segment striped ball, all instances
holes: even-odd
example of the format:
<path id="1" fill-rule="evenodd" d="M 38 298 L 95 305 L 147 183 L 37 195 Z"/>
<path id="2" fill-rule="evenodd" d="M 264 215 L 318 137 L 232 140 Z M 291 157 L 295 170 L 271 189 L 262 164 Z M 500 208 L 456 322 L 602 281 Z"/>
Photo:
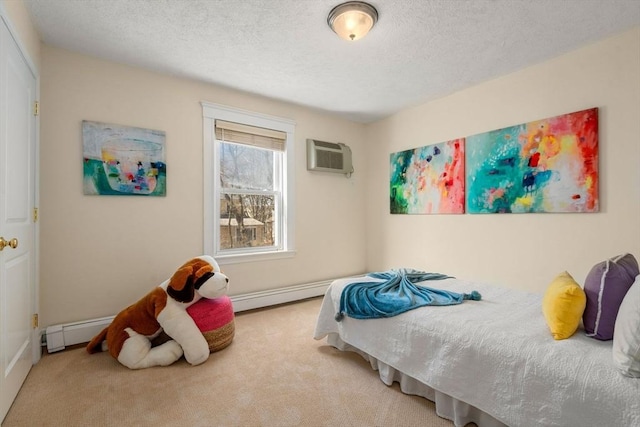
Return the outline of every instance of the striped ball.
<path id="1" fill-rule="evenodd" d="M 193 319 L 207 341 L 211 353 L 224 349 L 232 342 L 235 332 L 234 312 L 231 300 L 227 295 L 213 299 L 206 299 L 204 298 L 187 308 L 187 311 Z"/>

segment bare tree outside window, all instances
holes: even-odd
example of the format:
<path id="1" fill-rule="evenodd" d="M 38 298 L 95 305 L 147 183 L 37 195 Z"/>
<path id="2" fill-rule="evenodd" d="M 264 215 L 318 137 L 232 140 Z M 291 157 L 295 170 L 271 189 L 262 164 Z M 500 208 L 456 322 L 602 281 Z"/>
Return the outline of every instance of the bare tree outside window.
<path id="1" fill-rule="evenodd" d="M 274 192 L 274 157 L 278 154 L 272 150 L 257 148 L 246 145 L 223 142 L 220 145 L 220 185 L 221 189 L 220 208 L 220 249 L 243 248 L 262 246 L 273 246 L 275 242 L 275 230 L 273 230 L 273 221 L 276 209 L 276 200 Z"/>
<path id="2" fill-rule="evenodd" d="M 224 263 L 240 263 L 260 260 L 290 258 L 295 256 L 294 194 L 292 190 L 295 179 L 295 122 L 287 118 L 272 116 L 263 112 L 254 112 L 203 101 L 204 143 L 204 250 Z"/>

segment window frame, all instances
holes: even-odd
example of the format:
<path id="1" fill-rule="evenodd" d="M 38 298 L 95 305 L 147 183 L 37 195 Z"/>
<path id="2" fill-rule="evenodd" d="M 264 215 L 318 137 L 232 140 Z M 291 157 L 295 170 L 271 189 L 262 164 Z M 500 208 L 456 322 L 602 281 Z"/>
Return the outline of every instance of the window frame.
<path id="1" fill-rule="evenodd" d="M 204 183 L 203 187 L 204 215 L 204 253 L 212 256 L 221 264 L 228 264 L 275 259 L 289 258 L 295 256 L 294 239 L 294 226 L 295 222 L 294 209 L 295 204 L 294 195 L 294 163 L 295 159 L 294 146 L 295 122 L 289 119 L 244 110 L 208 102 L 202 101 L 203 117 L 204 160 L 203 171 Z M 218 142 L 215 136 L 215 120 L 221 120 L 280 131 L 286 133 L 285 149 L 282 157 L 281 168 L 282 201 L 279 214 L 281 243 L 279 248 L 270 247 L 266 248 L 255 247 L 222 251 L 218 250 L 217 244 L 220 240 L 220 206 L 219 163 L 217 158 Z"/>

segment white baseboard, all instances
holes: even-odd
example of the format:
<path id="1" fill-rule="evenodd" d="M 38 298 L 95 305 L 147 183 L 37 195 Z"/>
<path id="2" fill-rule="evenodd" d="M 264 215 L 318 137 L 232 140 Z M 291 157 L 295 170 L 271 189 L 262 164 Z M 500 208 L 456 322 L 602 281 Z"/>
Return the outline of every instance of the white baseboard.
<path id="1" fill-rule="evenodd" d="M 257 308 L 266 307 L 323 295 L 330 284 L 334 280 L 327 280 L 303 285 L 299 285 L 287 287 L 232 296 L 231 298 L 235 312 L 239 312 Z"/>
<path id="2" fill-rule="evenodd" d="M 115 316 L 106 317 L 77 322 L 51 326 L 46 328 L 45 335 L 47 350 L 50 353 L 63 350 L 68 346 L 88 342 L 96 335 L 111 323 Z"/>
<path id="3" fill-rule="evenodd" d="M 286 303 L 323 295 L 330 284 L 332 280 L 318 282 L 238 295 L 230 297 L 234 308 L 234 312 L 238 312 Z M 60 351 L 69 346 L 88 342 L 103 329 L 110 324 L 115 316 L 111 316 L 83 321 L 46 327 L 45 336 L 47 349 L 49 353 Z"/>

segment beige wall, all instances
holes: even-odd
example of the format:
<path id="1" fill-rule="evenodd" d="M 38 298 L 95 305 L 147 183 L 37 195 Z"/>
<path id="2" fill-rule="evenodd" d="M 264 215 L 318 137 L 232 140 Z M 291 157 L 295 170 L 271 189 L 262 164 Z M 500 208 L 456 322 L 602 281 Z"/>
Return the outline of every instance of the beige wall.
<path id="1" fill-rule="evenodd" d="M 181 263 L 203 252 L 203 139 L 201 100 L 291 119 L 296 122 L 295 172 L 296 256 L 290 259 L 228 265 L 221 267 L 231 279 L 230 294 L 238 294 L 312 282 L 361 272 L 365 269 L 364 226 L 364 177 L 365 171 L 364 126 L 304 108 L 197 82 L 154 73 L 43 46 L 41 84 L 41 320 L 43 326 L 116 314 L 170 276 Z M 82 189 L 82 153 L 81 120 L 89 120 L 163 130 L 167 137 L 167 197 L 161 198 L 102 196 L 84 196 Z M 353 149 L 355 173 L 350 180 L 343 175 L 311 173 L 306 170 L 306 137 L 346 143 Z"/>
<path id="2" fill-rule="evenodd" d="M 16 33 L 22 48 L 26 50 L 29 58 L 36 70 L 40 70 L 40 41 L 39 36 L 32 23 L 27 10 L 24 4 L 23 0 L 0 0 L 1 5 L 5 10 L 12 26 Z"/>
<path id="3" fill-rule="evenodd" d="M 410 267 L 454 275 L 460 278 L 485 281 L 541 292 L 556 274 L 567 269 L 581 284 L 593 264 L 620 253 L 631 252 L 640 260 L 640 27 L 631 31 L 552 60 L 399 113 L 367 127 L 367 143 L 377 148 L 369 151 L 366 210 L 367 216 L 367 269 L 382 270 L 394 267 Z M 439 215 L 389 215 L 389 153 L 396 152 L 592 107 L 599 107 L 600 140 L 600 213 L 584 214 Z"/>

